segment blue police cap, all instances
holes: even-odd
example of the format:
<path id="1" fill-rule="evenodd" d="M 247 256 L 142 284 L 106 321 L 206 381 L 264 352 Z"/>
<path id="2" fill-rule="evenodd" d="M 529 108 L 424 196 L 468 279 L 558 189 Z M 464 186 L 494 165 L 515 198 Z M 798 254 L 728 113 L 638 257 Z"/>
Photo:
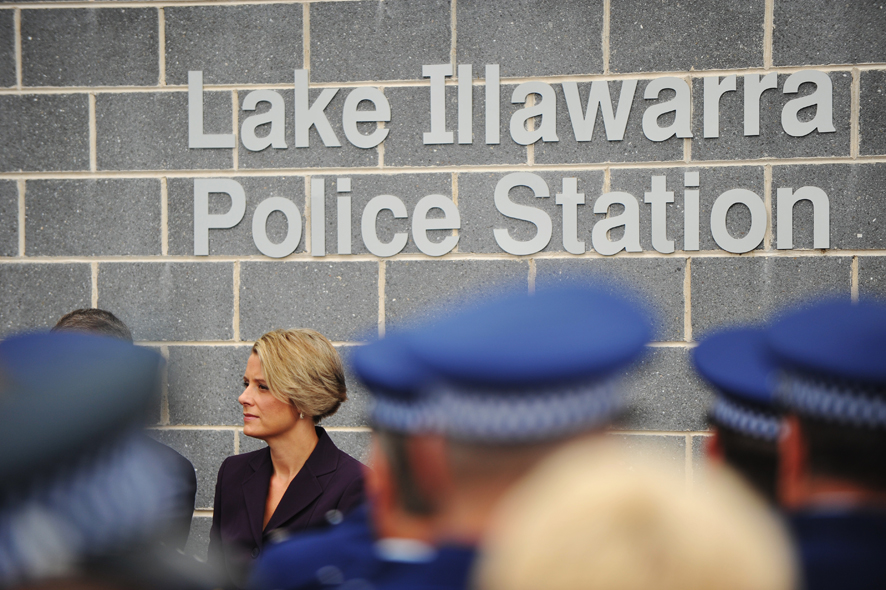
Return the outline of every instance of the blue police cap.
<path id="1" fill-rule="evenodd" d="M 774 405 L 776 367 L 766 345 L 766 331 L 760 327 L 741 327 L 722 331 L 708 336 L 692 351 L 692 358 L 698 373 L 715 387 L 716 398 L 711 409 L 711 416 L 717 423 L 749 436 L 769 441 L 776 441 L 779 435 L 781 414 Z"/>
<path id="2" fill-rule="evenodd" d="M 168 516 L 167 490 L 176 489 L 177 477 L 137 431 L 143 424 L 148 402 L 159 399 L 161 357 L 155 352 L 118 339 L 72 332 L 30 334 L 11 337 L 0 343 L 0 441 L 4 450 L 0 457 L 0 587 L 68 573 L 78 559 L 119 551 L 127 543 L 157 530 L 157 523 Z"/>
<path id="3" fill-rule="evenodd" d="M 429 375 L 423 366 L 411 357 L 403 334 L 389 333 L 384 338 L 357 348 L 351 353 L 350 364 L 355 374 L 367 387 L 371 395 L 370 416 L 373 423 L 381 427 L 406 433 L 426 432 L 434 428 L 436 421 L 435 408 L 423 389 Z"/>
<path id="4" fill-rule="evenodd" d="M 880 302 L 863 301 L 856 304 L 834 300 L 821 302 L 787 314 L 772 324 L 766 340 L 783 373 L 777 391 L 778 401 L 797 413 L 854 426 L 886 428 L 886 311 L 886 305 Z"/>
<path id="5" fill-rule="evenodd" d="M 523 293 L 498 296 L 407 335 L 409 352 L 432 373 L 428 386 L 439 402 L 442 427 L 448 436 L 482 442 L 515 442 L 550 439 L 608 423 L 625 404 L 617 386 L 617 375 L 640 356 L 651 335 L 650 322 L 638 306 L 611 293 L 611 289 L 571 286 L 541 291 L 533 295 Z"/>
<path id="6" fill-rule="evenodd" d="M 142 423 L 147 404 L 159 392 L 159 369 L 163 359 L 155 352 L 117 339 L 74 332 L 24 334 L 11 337 L 0 343 L 0 376 L 3 392 L 0 396 L 0 425 L 4 451 L 0 456 L 0 480 L 7 484 L 34 477 L 56 464 L 63 464 L 103 441 Z"/>

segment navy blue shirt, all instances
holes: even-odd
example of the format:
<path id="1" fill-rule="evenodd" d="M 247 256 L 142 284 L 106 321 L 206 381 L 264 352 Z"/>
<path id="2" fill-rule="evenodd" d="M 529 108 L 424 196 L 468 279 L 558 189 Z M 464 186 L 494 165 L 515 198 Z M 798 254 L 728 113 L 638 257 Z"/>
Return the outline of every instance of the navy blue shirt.
<path id="1" fill-rule="evenodd" d="M 350 581 L 364 580 L 379 590 L 454 590 L 467 588 L 470 571 L 476 554 L 474 548 L 450 546 L 438 549 L 425 561 L 394 561 L 384 558 L 376 549 L 376 541 L 369 516 L 368 507 L 364 505 L 350 514 L 342 523 L 330 529 L 300 535 L 267 547 L 252 573 L 250 587 L 256 590 L 293 590 L 324 589 Z"/>
<path id="2" fill-rule="evenodd" d="M 881 590 L 886 587 L 886 512 L 862 511 L 805 511 L 790 515 L 789 523 L 797 542 L 805 590 L 849 589 L 854 590 Z"/>

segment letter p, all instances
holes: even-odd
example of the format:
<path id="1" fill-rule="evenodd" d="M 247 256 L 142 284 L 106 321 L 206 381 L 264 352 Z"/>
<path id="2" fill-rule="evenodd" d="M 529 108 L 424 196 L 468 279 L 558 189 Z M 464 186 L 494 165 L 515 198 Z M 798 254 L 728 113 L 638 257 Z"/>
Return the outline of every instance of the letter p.
<path id="1" fill-rule="evenodd" d="M 194 179 L 194 256 L 207 256 L 209 252 L 209 229 L 225 229 L 234 227 L 242 220 L 245 214 L 246 206 L 245 192 L 240 183 L 231 179 Z M 225 193 L 231 197 L 231 206 L 227 213 L 221 214 L 209 214 L 209 197 L 210 193 Z"/>

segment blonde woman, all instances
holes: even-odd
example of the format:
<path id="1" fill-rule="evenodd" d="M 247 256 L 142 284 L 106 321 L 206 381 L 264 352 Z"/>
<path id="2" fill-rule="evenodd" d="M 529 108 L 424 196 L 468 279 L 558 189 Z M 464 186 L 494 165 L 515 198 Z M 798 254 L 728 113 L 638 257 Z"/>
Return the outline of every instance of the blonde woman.
<path id="1" fill-rule="evenodd" d="M 248 569 L 274 531 L 295 532 L 326 523 L 334 515 L 344 514 L 364 500 L 363 470 L 360 463 L 336 447 L 323 428 L 316 426 L 322 419 L 332 415 L 347 398 L 342 363 L 335 349 L 323 335 L 308 329 L 270 331 L 257 341 L 247 362 L 243 383 L 245 389 L 238 399 L 243 409 L 243 434 L 266 441 L 268 446 L 260 450 L 227 458 L 219 469 L 210 537 L 210 559 L 223 566 L 235 585 L 243 585 Z"/>

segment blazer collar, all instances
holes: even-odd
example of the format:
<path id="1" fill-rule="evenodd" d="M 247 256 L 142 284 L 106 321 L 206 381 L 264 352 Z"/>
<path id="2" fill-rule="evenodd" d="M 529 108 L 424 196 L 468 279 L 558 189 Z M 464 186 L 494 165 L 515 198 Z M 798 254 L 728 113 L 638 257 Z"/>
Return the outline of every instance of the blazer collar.
<path id="1" fill-rule="evenodd" d="M 269 531 L 282 526 L 313 502 L 323 491 L 323 487 L 317 477 L 332 472 L 337 468 L 339 459 L 338 450 L 324 429 L 315 426 L 318 438 L 317 444 L 305 464 L 290 484 L 265 529 Z M 269 447 L 251 458 L 249 465 L 254 471 L 242 484 L 251 531 L 258 546 L 262 546 L 263 531 L 262 526 L 270 479 L 273 473 L 273 465 L 271 461 Z"/>

